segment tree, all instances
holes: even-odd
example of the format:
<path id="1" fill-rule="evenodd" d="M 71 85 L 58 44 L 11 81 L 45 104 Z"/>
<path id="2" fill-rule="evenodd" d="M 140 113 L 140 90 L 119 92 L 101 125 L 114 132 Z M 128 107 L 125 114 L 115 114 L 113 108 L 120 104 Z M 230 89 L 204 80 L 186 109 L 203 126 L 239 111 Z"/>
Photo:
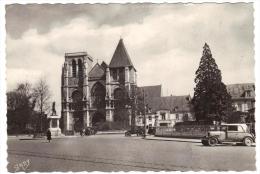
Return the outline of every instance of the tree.
<path id="1" fill-rule="evenodd" d="M 39 120 L 40 130 L 42 133 L 43 129 L 43 116 L 49 112 L 50 110 L 50 101 L 49 101 L 51 96 L 50 92 L 49 87 L 45 79 L 41 78 L 36 84 L 33 90 L 33 94 L 36 102 L 36 108 L 40 113 L 40 120 Z"/>
<path id="2" fill-rule="evenodd" d="M 8 133 L 23 133 L 26 129 L 26 127 L 30 122 L 33 112 L 35 102 L 34 101 L 33 102 L 31 85 L 30 84 L 26 82 L 27 83 L 22 83 L 18 84 L 16 89 L 7 93 L 7 117 Z"/>
<path id="3" fill-rule="evenodd" d="M 231 97 L 227 92 L 226 85 L 222 81 L 221 71 L 219 70 L 217 65 L 211 53 L 212 52 L 206 42 L 203 48 L 203 54 L 200 61 L 199 67 L 196 72 L 195 82 L 196 86 L 194 89 L 194 96 L 192 100 L 193 108 L 194 106 L 195 116 L 197 121 L 211 121 L 209 122 L 218 121 L 226 121 L 228 116 L 232 112 L 232 108 Z"/>

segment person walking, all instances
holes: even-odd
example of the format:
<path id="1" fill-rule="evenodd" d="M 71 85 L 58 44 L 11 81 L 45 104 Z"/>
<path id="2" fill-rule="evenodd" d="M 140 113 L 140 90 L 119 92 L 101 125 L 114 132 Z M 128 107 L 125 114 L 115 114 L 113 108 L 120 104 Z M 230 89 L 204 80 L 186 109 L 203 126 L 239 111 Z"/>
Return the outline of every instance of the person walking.
<path id="1" fill-rule="evenodd" d="M 50 143 L 51 139 L 51 133 L 49 129 L 48 130 L 46 134 L 48 142 Z"/>

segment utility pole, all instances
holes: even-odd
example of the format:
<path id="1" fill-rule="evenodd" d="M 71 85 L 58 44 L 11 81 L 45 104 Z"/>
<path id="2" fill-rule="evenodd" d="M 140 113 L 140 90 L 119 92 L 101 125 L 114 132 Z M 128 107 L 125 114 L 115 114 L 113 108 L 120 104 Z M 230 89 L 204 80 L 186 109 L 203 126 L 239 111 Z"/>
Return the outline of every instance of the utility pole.
<path id="1" fill-rule="evenodd" d="M 146 111 L 145 98 L 145 92 L 143 88 L 143 98 L 144 112 L 144 140 L 146 137 Z"/>

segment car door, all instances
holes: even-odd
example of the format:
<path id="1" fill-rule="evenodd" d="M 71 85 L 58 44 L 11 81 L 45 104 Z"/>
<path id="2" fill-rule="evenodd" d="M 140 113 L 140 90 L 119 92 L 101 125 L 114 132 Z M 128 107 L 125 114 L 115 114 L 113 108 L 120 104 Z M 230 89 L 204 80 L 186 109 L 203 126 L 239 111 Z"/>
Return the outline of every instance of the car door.
<path id="1" fill-rule="evenodd" d="M 238 129 L 237 141 L 243 141 L 244 138 L 247 134 L 247 130 L 245 129 L 240 125 L 239 124 Z"/>
<path id="2" fill-rule="evenodd" d="M 227 141 L 238 141 L 238 125 L 228 125 L 227 136 Z"/>

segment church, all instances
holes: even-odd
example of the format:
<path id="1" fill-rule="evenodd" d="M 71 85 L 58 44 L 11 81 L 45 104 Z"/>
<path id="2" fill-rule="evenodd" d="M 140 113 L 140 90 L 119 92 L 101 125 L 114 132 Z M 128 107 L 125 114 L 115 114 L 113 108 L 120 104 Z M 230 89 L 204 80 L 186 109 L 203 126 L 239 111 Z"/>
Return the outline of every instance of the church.
<path id="1" fill-rule="evenodd" d="M 91 127 L 96 125 L 101 122 L 104 122 L 120 124 L 126 126 L 133 124 L 135 118 L 132 118 L 133 103 L 135 102 L 135 92 L 137 87 L 136 83 L 137 75 L 136 70 L 128 54 L 124 44 L 123 39 L 120 39 L 109 64 L 102 62 L 101 64 L 97 63 L 93 65 L 93 59 L 87 52 L 65 53 L 65 61 L 62 68 L 61 83 L 61 129 L 65 135 L 69 135 L 79 131 L 86 127 Z"/>

